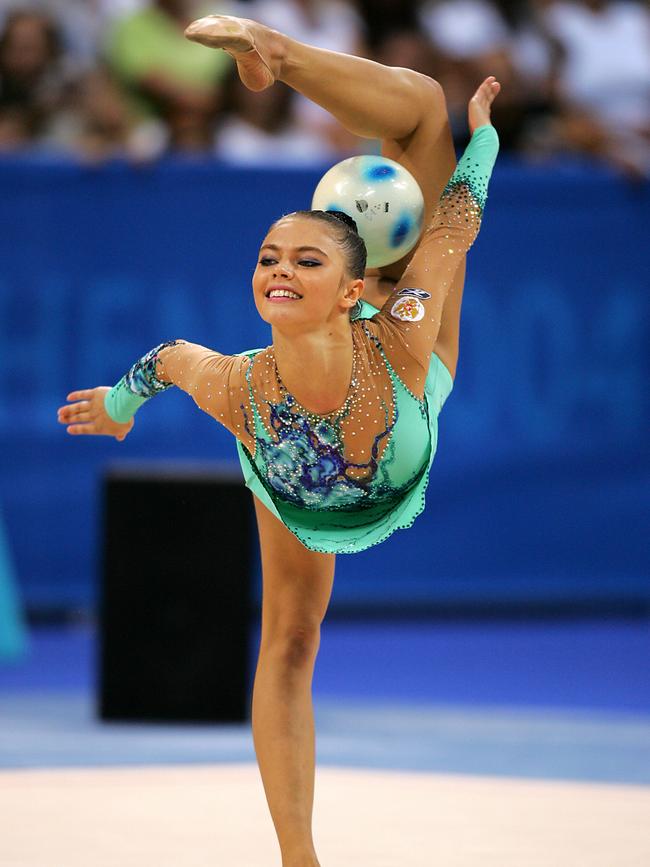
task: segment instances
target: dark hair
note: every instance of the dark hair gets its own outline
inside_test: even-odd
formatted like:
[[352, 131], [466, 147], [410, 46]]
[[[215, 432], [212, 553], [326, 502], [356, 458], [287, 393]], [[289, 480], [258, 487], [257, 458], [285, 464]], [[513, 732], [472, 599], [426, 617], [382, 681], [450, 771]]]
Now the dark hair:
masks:
[[367, 253], [365, 243], [359, 234], [356, 222], [348, 215], [340, 211], [300, 210], [284, 216], [291, 217], [295, 216], [321, 220], [327, 223], [335, 232], [336, 239], [343, 251], [348, 269], [353, 279], [362, 279], [365, 273]]
[[61, 33], [56, 21], [48, 13], [40, 11], [36, 8], [26, 8], [24, 9], [16, 9], [9, 13], [4, 22], [4, 26], [0, 32], [0, 55], [4, 54], [11, 37], [13, 28], [24, 20], [36, 21], [42, 28], [44, 32], [49, 62], [53, 62], [61, 56], [63, 48]]

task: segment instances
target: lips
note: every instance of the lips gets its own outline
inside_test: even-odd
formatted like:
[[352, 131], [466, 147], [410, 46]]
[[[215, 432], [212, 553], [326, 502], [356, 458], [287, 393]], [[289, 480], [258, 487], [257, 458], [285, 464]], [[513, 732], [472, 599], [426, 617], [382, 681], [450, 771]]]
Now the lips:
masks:
[[266, 298], [272, 300], [299, 300], [303, 297], [290, 286], [275, 284], [268, 288], [265, 294]]

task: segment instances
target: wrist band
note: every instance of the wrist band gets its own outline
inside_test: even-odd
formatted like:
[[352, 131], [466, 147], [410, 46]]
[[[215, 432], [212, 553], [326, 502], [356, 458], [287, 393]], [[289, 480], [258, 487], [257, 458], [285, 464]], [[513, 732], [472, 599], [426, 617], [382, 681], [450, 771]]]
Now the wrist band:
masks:
[[161, 381], [158, 377], [156, 371], [156, 365], [158, 361], [158, 353], [165, 348], [177, 345], [178, 341], [171, 341], [157, 346], [136, 362], [127, 373], [105, 396], [104, 405], [107, 413], [112, 420], [119, 423], [125, 423], [130, 420], [143, 403], [157, 394], [171, 387], [173, 383]]
[[125, 376], [105, 395], [104, 404], [107, 413], [112, 420], [118, 423], [126, 423], [131, 419], [142, 404], [146, 402], [149, 398], [138, 395], [130, 391], [126, 383]]

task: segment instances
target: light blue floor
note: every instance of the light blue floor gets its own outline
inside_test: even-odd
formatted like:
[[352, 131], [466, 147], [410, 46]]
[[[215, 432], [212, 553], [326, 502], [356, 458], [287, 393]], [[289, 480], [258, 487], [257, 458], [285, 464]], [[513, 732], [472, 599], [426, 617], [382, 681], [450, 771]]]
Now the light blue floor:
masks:
[[[483, 707], [479, 709], [398, 704], [338, 702], [318, 698], [316, 705], [318, 762], [322, 764], [423, 771], [650, 784], [650, 717], [620, 714], [572, 713]], [[0, 699], [0, 768], [29, 768], [231, 762], [255, 761], [249, 726], [166, 726], [110, 724], [96, 722], [92, 700], [87, 694], [67, 693], [18, 694]]]
[[[384, 624], [333, 623], [325, 626], [315, 681], [318, 762], [325, 764], [444, 772], [650, 784], [650, 679], [648, 671], [648, 626], [644, 622], [531, 624], [424, 623]], [[249, 726], [147, 726], [98, 723], [94, 713], [94, 633], [90, 629], [40, 631], [32, 635], [32, 655], [21, 663], [0, 668], [0, 767], [10, 768], [254, 761]]]

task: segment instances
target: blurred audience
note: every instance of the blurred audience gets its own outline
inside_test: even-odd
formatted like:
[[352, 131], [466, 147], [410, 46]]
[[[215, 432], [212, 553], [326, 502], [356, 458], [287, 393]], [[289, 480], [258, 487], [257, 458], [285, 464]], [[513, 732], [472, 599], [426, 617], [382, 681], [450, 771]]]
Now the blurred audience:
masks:
[[[247, 15], [285, 33], [294, 39], [325, 49], [354, 54], [361, 52], [362, 21], [352, 4], [341, 0], [250, 0], [241, 10]], [[317, 160], [320, 153], [329, 153], [340, 158], [364, 149], [362, 142], [350, 134], [323, 109], [297, 94], [291, 96], [293, 114], [297, 131], [312, 139], [319, 137], [324, 143], [314, 156]]]
[[544, 24], [562, 49], [557, 78], [557, 90], [560, 107], [557, 125], [557, 135], [569, 148], [602, 157], [633, 175], [650, 176], [650, 15], [646, 6], [631, 2], [609, 2], [605, 0], [575, 0], [548, 4], [544, 10]]
[[205, 3], [195, 0], [19, 0], [0, 11], [0, 152], [39, 148], [68, 152], [87, 160], [121, 158], [147, 160], [168, 152], [211, 155], [236, 164], [301, 164], [329, 162], [374, 147], [351, 136], [326, 113], [280, 84], [256, 95], [241, 87], [229, 56], [186, 41], [182, 32], [191, 19], [212, 12], [250, 16], [318, 47], [362, 54], [386, 64], [414, 68], [439, 80], [445, 90], [454, 136], [460, 147], [467, 135], [466, 104], [480, 79], [494, 73], [504, 86], [494, 114], [504, 149], [538, 161], [569, 153], [599, 159], [636, 178], [650, 176], [650, 9], [640, 0], [258, 0]]
[[163, 124], [139, 117], [130, 107], [115, 78], [106, 67], [99, 66], [78, 79], [64, 109], [57, 115], [42, 143], [48, 150], [73, 154], [85, 162], [99, 162], [115, 158], [122, 158], [137, 162], [151, 161], [161, 155], [168, 146], [169, 136]]
[[45, 14], [29, 11], [15, 11], [6, 18], [0, 38], [0, 149], [17, 147], [29, 142], [45, 131], [55, 115], [64, 105], [70, 82], [66, 74], [60, 34], [56, 23]]
[[295, 93], [281, 82], [261, 92], [252, 92], [242, 85], [237, 74], [233, 71], [227, 92], [227, 111], [217, 133], [214, 152], [218, 158], [235, 165], [278, 165], [297, 166], [330, 161], [336, 154], [323, 137], [300, 124], [292, 110]]
[[225, 52], [211, 50], [186, 40], [182, 32], [193, 19], [204, 11], [193, 0], [153, 0], [149, 4], [113, 22], [106, 43], [106, 61], [122, 85], [133, 109], [142, 117], [157, 118], [165, 124], [171, 149], [179, 151], [204, 152], [211, 148], [213, 122], [220, 107], [221, 85], [233, 62]]

